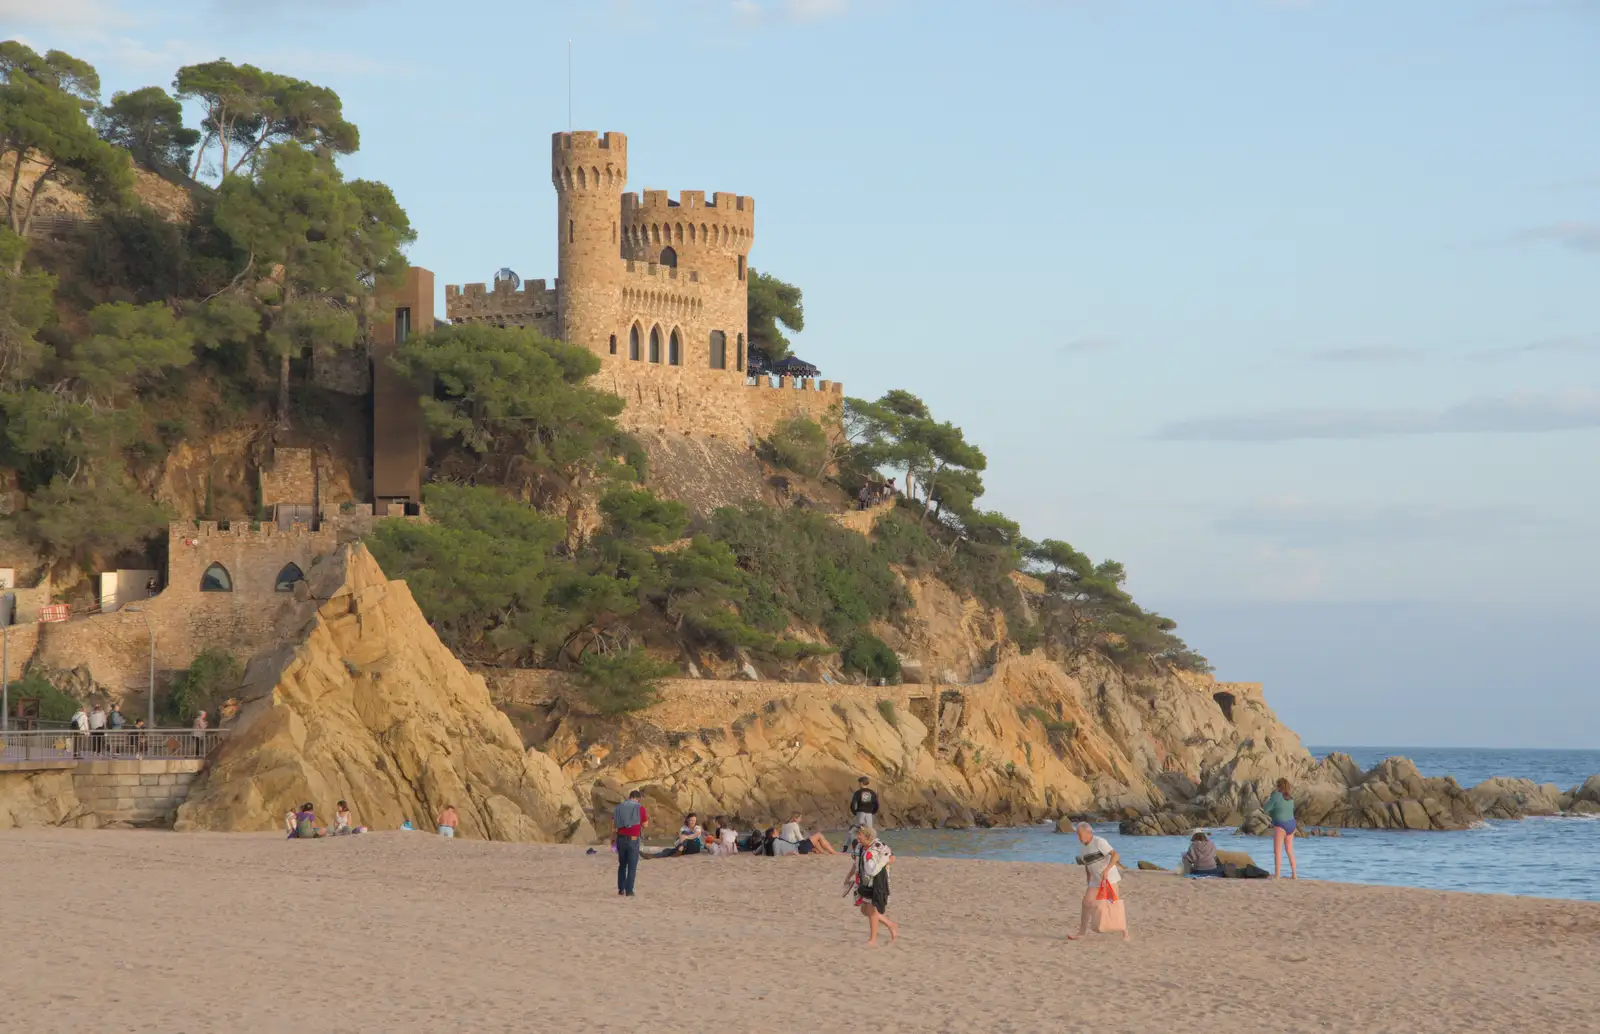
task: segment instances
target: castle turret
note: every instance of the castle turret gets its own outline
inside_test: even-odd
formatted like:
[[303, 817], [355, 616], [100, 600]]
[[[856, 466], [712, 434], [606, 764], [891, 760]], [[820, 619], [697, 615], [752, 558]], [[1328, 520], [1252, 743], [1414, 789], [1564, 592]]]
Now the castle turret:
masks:
[[716, 281], [743, 281], [746, 260], [753, 242], [755, 200], [751, 197], [720, 192], [707, 196], [704, 191], [683, 190], [677, 199], [670, 198], [666, 190], [645, 190], [642, 196], [631, 193], [622, 196], [623, 254], [628, 259], [694, 269]]
[[617, 332], [619, 297], [625, 268], [621, 250], [620, 197], [627, 178], [627, 140], [622, 133], [568, 132], [552, 134], [552, 176], [558, 196], [558, 262], [559, 294], [558, 335], [563, 339], [606, 355], [610, 337]]

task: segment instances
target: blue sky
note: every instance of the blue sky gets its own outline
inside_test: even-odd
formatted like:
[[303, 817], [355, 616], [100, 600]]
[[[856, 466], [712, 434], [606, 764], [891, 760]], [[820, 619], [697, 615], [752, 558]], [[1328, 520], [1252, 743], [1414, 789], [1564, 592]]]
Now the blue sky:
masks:
[[334, 86], [364, 139], [347, 172], [389, 182], [421, 233], [411, 257], [449, 283], [485, 280], [503, 264], [529, 278], [555, 275], [549, 133], [567, 127], [566, 41], [574, 43], [574, 126], [629, 134], [631, 188], [733, 190], [759, 200], [754, 264], [803, 286], [809, 321], [795, 348], [858, 396], [908, 387], [988, 450], [988, 503], [1044, 535], [1126, 562], [1137, 597], [1171, 614], [1224, 678], [1261, 679], [1282, 715], [1311, 742], [1600, 747], [1592, 648], [1599, 638], [1600, 250], [1600, 4], [1589, 0], [1148, 0], [994, 0], [985, 4], [880, 0], [708, 0], [441, 5], [399, 2], [67, 0], [44, 6], [0, 0], [0, 27], [41, 47], [58, 46], [97, 62], [109, 91], [168, 82], [177, 65], [226, 55]]

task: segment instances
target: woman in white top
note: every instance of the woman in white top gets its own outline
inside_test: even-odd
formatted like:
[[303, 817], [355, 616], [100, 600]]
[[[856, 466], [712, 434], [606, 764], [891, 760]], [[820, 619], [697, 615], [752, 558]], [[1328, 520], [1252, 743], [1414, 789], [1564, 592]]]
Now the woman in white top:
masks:
[[1068, 940], [1076, 940], [1092, 932], [1121, 932], [1124, 940], [1129, 939], [1124, 906], [1118, 888], [1120, 881], [1120, 856], [1105, 839], [1096, 835], [1089, 823], [1077, 823], [1076, 832], [1083, 849], [1077, 860], [1085, 866], [1087, 885], [1081, 908], [1080, 929], [1076, 935], [1068, 935]]

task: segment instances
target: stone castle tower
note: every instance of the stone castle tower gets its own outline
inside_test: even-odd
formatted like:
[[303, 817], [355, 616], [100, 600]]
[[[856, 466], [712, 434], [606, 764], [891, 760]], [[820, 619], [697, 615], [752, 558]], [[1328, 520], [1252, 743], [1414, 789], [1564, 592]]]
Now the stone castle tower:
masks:
[[747, 374], [747, 260], [754, 234], [754, 200], [747, 196], [699, 191], [624, 193], [628, 172], [627, 138], [621, 133], [563, 132], [552, 136], [552, 179], [558, 198], [558, 278], [553, 288], [535, 279], [518, 290], [509, 282], [446, 287], [447, 316], [453, 323], [478, 322], [525, 327], [590, 349], [603, 360], [596, 382], [628, 400], [622, 423], [634, 430], [680, 431], [734, 438], [763, 436], [783, 416], [803, 414], [826, 421], [839, 402], [843, 389], [836, 383], [750, 378]]

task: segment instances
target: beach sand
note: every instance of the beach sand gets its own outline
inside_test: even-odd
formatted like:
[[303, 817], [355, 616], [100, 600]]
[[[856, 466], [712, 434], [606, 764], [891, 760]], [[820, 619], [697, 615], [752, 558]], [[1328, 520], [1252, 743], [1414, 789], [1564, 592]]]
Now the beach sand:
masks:
[[903, 924], [900, 944], [864, 949], [865, 923], [841, 895], [845, 858], [689, 859], [642, 862], [637, 899], [617, 898], [610, 851], [450, 841], [425, 833], [383, 833], [309, 843], [268, 836], [32, 830], [0, 832], [0, 1028], [19, 1031], [295, 1031], [728, 1031], [1173, 1032], [1595, 1032], [1600, 1026], [1600, 904], [1302, 882], [1194, 881], [1137, 872], [1124, 881], [1133, 942], [1103, 935], [1071, 944], [1084, 883], [1080, 868], [1058, 865], [901, 858], [894, 865], [890, 914]]

